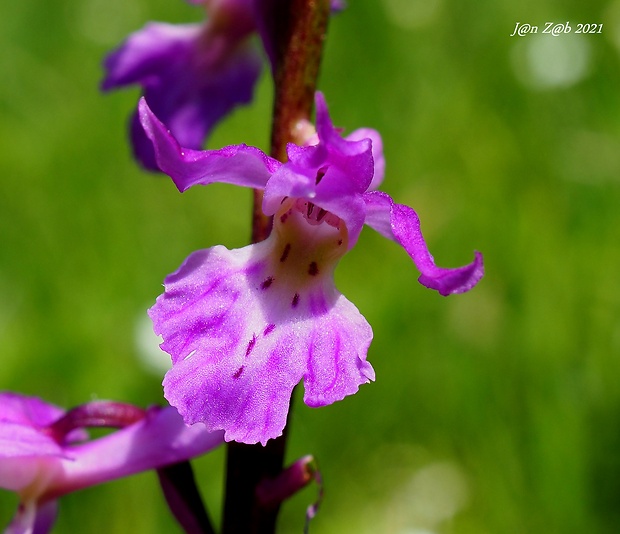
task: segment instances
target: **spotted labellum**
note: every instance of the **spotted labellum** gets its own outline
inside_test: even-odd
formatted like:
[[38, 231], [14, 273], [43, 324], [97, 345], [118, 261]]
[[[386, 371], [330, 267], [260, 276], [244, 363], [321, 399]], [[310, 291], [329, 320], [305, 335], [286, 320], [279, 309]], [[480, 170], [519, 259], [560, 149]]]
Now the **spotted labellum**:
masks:
[[328, 405], [356, 392], [361, 384], [374, 380], [376, 374], [366, 358], [373, 331], [358, 309], [335, 288], [333, 274], [339, 259], [356, 244], [364, 223], [403, 247], [421, 273], [420, 283], [445, 295], [469, 291], [483, 276], [482, 256], [477, 252], [472, 263], [456, 269], [437, 268], [421, 233], [418, 216], [412, 208], [394, 203], [390, 196], [377, 190], [384, 177], [384, 163], [381, 140], [376, 130], [360, 129], [345, 137], [332, 125], [323, 95], [316, 93], [316, 132], [308, 135], [303, 145], [288, 144], [288, 162], [281, 163], [253, 147], [237, 144], [217, 150], [198, 151], [182, 147], [142, 100], [139, 107], [140, 119], [148, 138], [152, 141], [157, 163], [182, 192], [193, 186], [221, 182], [264, 190], [262, 210], [274, 220], [270, 236], [264, 241], [231, 251], [221, 245], [192, 253], [176, 272], [165, 278], [165, 291], [149, 311], [156, 333], [163, 337], [162, 348], [171, 355], [173, 365], [164, 378], [164, 395], [190, 425], [201, 421], [211, 430], [225, 430], [225, 440], [263, 444], [281, 434], [286, 423], [291, 391], [303, 379], [305, 404], [314, 407]]

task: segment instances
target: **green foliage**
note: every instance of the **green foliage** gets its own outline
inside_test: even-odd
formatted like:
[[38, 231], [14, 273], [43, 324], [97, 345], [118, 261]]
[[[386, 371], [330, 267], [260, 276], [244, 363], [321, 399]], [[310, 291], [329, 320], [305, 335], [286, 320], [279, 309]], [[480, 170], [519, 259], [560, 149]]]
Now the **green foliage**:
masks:
[[[320, 460], [327, 496], [311, 531], [318, 533], [434, 532], [439, 534], [616, 532], [620, 516], [617, 500], [620, 490], [620, 275], [620, 133], [620, 2], [457, 2], [453, 0], [352, 0], [348, 9], [331, 21], [321, 80], [335, 123], [349, 129], [371, 126], [383, 133], [387, 165], [385, 191], [419, 211], [428, 243], [439, 265], [452, 266], [471, 261], [474, 248], [484, 252], [487, 276], [471, 294], [443, 298], [417, 284], [415, 270], [402, 250], [366, 229], [357, 248], [340, 262], [337, 284], [370, 320], [376, 336], [369, 357], [377, 372], [377, 381], [335, 406], [313, 411], [296, 398], [289, 459], [311, 452]], [[126, 34], [152, 19], [177, 22], [200, 19], [200, 11], [180, 1], [6, 2], [0, 22], [0, 326], [0, 388], [18, 390], [68, 407], [92, 398], [111, 398], [145, 405], [162, 402], [160, 379], [146, 371], [136, 356], [136, 326], [161, 289], [161, 281], [193, 250], [221, 243], [231, 248], [245, 245], [249, 235], [250, 193], [216, 185], [179, 194], [168, 179], [142, 173], [131, 160], [124, 129], [138, 91], [99, 95], [100, 58]], [[63, 498], [57, 532], [175, 532], [152, 473]], [[239, 111], [216, 131], [208, 146], [245, 142], [266, 148], [272, 90], [265, 76], [252, 106]], [[201, 486], [213, 514], [219, 516], [223, 453], [195, 461]], [[300, 532], [305, 508], [316, 496], [310, 487], [283, 508], [281, 532]], [[541, 36], [545, 21], [568, 22], [574, 31], [578, 23], [604, 23], [602, 34]], [[540, 25], [539, 35], [510, 37], [517, 21]], [[7, 523], [16, 501], [4, 492], [0, 496], [0, 523]]]

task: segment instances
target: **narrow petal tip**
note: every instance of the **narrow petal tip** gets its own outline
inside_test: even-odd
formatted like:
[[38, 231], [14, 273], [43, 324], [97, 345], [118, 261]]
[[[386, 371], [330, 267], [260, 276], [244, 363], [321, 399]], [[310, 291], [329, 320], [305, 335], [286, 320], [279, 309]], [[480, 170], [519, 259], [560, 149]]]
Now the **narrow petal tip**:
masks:
[[466, 292], [470, 290], [480, 281], [484, 274], [484, 266], [483, 257], [480, 252], [476, 251], [474, 261], [467, 265], [459, 268], [451, 269], [442, 269], [443, 272], [437, 276], [429, 276], [422, 274], [418, 279], [421, 284], [428, 288], [436, 290], [443, 296], [447, 296], [451, 294], [457, 294]]

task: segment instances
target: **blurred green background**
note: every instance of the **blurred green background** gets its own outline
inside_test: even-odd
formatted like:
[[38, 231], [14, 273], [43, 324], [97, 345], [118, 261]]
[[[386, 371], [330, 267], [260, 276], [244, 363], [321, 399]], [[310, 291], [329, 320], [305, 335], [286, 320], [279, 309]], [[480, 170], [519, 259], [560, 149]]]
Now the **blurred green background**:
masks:
[[[486, 276], [471, 294], [443, 298], [417, 284], [417, 274], [405, 252], [368, 229], [337, 269], [337, 285], [371, 322], [376, 336], [369, 355], [378, 379], [338, 404], [314, 411], [296, 399], [288, 459], [312, 452], [319, 460], [325, 482], [325, 502], [311, 529], [315, 534], [368, 533], [430, 534], [618, 532], [620, 509], [620, 1], [560, 1], [350, 0], [348, 9], [332, 20], [320, 82], [336, 124], [347, 128], [374, 127], [383, 134], [388, 169], [383, 189], [419, 212], [428, 243], [439, 265], [456, 266], [470, 261], [476, 248], [485, 254]], [[216, 185], [179, 194], [168, 179], [142, 173], [130, 158], [124, 127], [139, 90], [102, 95], [98, 92], [103, 54], [149, 20], [183, 22], [201, 19], [201, 10], [177, 0], [69, 0], [46, 3], [24, 0], [3, 3], [0, 37], [0, 388], [36, 395], [66, 407], [92, 399], [118, 399], [143, 405], [162, 402], [160, 375], [147, 369], [140, 358], [150, 341], [144, 313], [161, 291], [162, 280], [193, 250], [221, 243], [231, 248], [245, 245], [249, 236], [250, 192]], [[153, 472], [64, 497], [56, 532], [161, 533], [180, 532], [165, 508]], [[266, 149], [272, 89], [265, 75], [252, 106], [238, 111], [213, 134], [209, 147], [244, 141]], [[216, 521], [221, 502], [223, 450], [195, 461], [201, 488]], [[302, 532], [304, 509], [316, 496], [312, 486], [284, 506], [280, 532]], [[571, 23], [571, 34], [510, 37], [517, 22], [543, 26], [547, 21]], [[7, 524], [17, 500], [4, 491], [0, 495], [0, 524]], [[576, 35], [577, 23], [603, 24], [602, 34]]]

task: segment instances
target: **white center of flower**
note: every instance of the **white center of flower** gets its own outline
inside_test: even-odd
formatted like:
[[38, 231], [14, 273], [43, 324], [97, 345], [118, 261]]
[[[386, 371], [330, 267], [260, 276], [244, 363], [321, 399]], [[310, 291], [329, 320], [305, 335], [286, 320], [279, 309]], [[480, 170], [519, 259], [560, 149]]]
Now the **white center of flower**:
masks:
[[339, 217], [304, 199], [285, 199], [275, 217], [273, 230], [277, 244], [277, 250], [281, 249], [277, 271], [286, 271], [286, 278], [292, 277], [299, 283], [308, 275], [315, 276], [320, 273], [331, 272], [339, 259], [343, 256], [347, 249], [347, 230], [345, 224]]
[[[243, 363], [251, 356], [259, 342], [278, 329], [281, 322], [324, 313], [328, 306], [327, 302], [334, 291], [333, 272], [338, 260], [347, 252], [348, 234], [344, 221], [313, 203], [302, 199], [285, 198], [275, 216], [273, 229], [268, 239], [255, 245], [266, 253], [259, 254], [261, 265], [255, 287], [269, 311], [264, 323], [254, 330], [247, 341]], [[239, 379], [244, 374], [245, 362], [233, 374], [233, 379]]]
[[341, 222], [340, 218], [325, 210], [318, 207], [313, 203], [303, 199], [296, 199], [292, 208], [302, 214], [309, 224], [316, 225], [323, 223], [323, 222], [333, 227], [338, 229]]
[[270, 238], [271, 259], [266, 275], [260, 284], [260, 289], [269, 292], [283, 293], [280, 298], [290, 302], [291, 307], [296, 308], [303, 298], [303, 294], [317, 284], [330, 283], [333, 271], [338, 261], [347, 251], [347, 227], [340, 218], [312, 203], [302, 199], [285, 198], [274, 218], [274, 226]]

